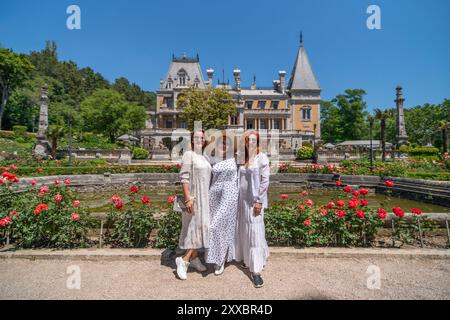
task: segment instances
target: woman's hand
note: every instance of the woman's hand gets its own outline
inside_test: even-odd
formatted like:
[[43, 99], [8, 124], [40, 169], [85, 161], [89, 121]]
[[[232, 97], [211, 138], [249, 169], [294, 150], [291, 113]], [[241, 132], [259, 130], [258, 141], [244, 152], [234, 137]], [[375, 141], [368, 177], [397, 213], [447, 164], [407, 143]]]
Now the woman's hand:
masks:
[[261, 215], [262, 207], [262, 203], [257, 203], [259, 202], [255, 203], [254, 207], [253, 211], [254, 209], [254, 212], [255, 216], [259, 216]]
[[185, 203], [188, 214], [194, 215], [193, 214], [193, 200], [192, 198], [187, 201]]

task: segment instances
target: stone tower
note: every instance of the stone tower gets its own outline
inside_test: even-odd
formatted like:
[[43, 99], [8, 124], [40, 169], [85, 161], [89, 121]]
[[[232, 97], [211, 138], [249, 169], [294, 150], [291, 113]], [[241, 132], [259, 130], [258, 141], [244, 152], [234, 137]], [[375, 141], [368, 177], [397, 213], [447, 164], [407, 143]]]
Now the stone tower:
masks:
[[408, 143], [408, 138], [405, 125], [404, 111], [403, 104], [405, 100], [403, 96], [402, 86], [397, 86], [396, 91], [396, 101], [395, 99], [396, 105], [396, 126], [397, 132], [396, 137], [397, 147], [399, 147]]
[[40, 159], [47, 159], [51, 152], [51, 147], [47, 139], [46, 135], [48, 127], [48, 101], [49, 103], [48, 94], [48, 87], [46, 84], [42, 87], [41, 96], [41, 101], [39, 119], [39, 127], [37, 135], [37, 140], [34, 146], [33, 151], [33, 155]]

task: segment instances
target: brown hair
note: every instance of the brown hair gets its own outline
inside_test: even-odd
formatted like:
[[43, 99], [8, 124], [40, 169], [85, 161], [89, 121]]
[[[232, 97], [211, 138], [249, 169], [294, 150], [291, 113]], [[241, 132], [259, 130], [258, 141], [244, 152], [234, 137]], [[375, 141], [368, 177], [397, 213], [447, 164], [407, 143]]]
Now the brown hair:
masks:
[[249, 162], [249, 156], [250, 158], [249, 151], [249, 139], [250, 135], [255, 135], [257, 139], [257, 146], [256, 153], [259, 154], [260, 152], [260, 136], [259, 132], [255, 131], [247, 131], [244, 135], [245, 154], [245, 165], [247, 166]]
[[205, 136], [205, 130], [201, 129], [203, 130], [199, 130], [191, 132], [191, 150], [194, 151], [194, 137], [195, 133], [200, 132], [204, 133], [203, 134], [204, 140], [202, 148], [202, 153], [206, 147], [207, 143]]

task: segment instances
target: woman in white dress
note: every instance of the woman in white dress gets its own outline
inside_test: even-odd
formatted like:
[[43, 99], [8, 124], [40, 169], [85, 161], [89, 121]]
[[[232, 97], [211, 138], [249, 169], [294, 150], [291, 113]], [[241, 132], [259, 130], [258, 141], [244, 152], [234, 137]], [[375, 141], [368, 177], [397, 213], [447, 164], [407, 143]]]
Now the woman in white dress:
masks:
[[266, 263], [269, 253], [267, 242], [265, 238], [264, 209], [268, 208], [267, 191], [268, 193], [270, 171], [269, 160], [267, 156], [259, 151], [260, 143], [260, 138], [259, 133], [252, 131], [244, 134], [245, 152], [245, 164], [239, 167], [239, 182], [240, 184], [237, 225], [235, 245], [235, 257], [236, 261], [244, 261], [243, 268], [249, 268], [252, 275], [252, 280], [256, 288], [262, 287], [264, 284], [261, 273]]
[[215, 265], [215, 275], [221, 275], [224, 270], [225, 262], [229, 262], [233, 260], [234, 256], [234, 240], [236, 228], [236, 222], [238, 198], [239, 194], [238, 183], [237, 164], [234, 156], [233, 139], [229, 136], [223, 135], [216, 139], [215, 151], [215, 155], [212, 161], [213, 165], [212, 170], [212, 182], [209, 193], [210, 209], [210, 228], [209, 247], [206, 254], [206, 262]]
[[182, 185], [186, 208], [186, 212], [182, 212], [182, 228], [179, 239], [179, 248], [186, 250], [185, 256], [176, 258], [177, 272], [178, 277], [182, 280], [186, 280], [188, 267], [193, 267], [198, 271], [203, 272], [207, 270], [200, 260], [198, 254], [198, 249], [208, 248], [209, 244], [209, 189], [211, 178], [211, 165], [203, 155], [203, 150], [206, 146], [205, 135], [203, 131], [199, 131], [191, 134], [191, 149], [194, 151], [189, 151], [184, 154], [182, 160], [182, 166], [180, 172], [180, 177]]

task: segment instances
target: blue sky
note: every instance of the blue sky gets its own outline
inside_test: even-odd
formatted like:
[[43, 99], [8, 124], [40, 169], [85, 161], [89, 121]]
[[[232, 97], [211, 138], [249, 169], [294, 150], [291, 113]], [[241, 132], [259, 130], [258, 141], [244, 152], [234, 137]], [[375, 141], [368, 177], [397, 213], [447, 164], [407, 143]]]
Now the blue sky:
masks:
[[[183, 1], [105, 0], [13, 0], [0, 0], [0, 45], [25, 53], [43, 48], [46, 40], [56, 40], [60, 59], [75, 61], [80, 67], [89, 66], [101, 73], [111, 81], [123, 75], [147, 90], [156, 91], [160, 80], [167, 72], [172, 54], [193, 56], [198, 53], [203, 71], [210, 66], [216, 70], [217, 77], [225, 67], [225, 80], [232, 82], [232, 69], [237, 66], [242, 70], [243, 85], [249, 86], [255, 74], [258, 86], [270, 86], [280, 70], [291, 72], [299, 45], [299, 32], [303, 31], [305, 48], [323, 91], [322, 98], [329, 99], [349, 88], [364, 88], [367, 92], [366, 100], [370, 109], [394, 107], [395, 87], [399, 84], [403, 85], [407, 108], [424, 103], [439, 103], [445, 98], [450, 98], [450, 0], [371, 0], [308, 0], [287, 1], [245, 0], [210, 1], [196, 0]], [[66, 29], [66, 8], [72, 4], [80, 5], [82, 30], [71, 30]], [[382, 30], [370, 30], [366, 27], [367, 7], [372, 4], [380, 5]]]

